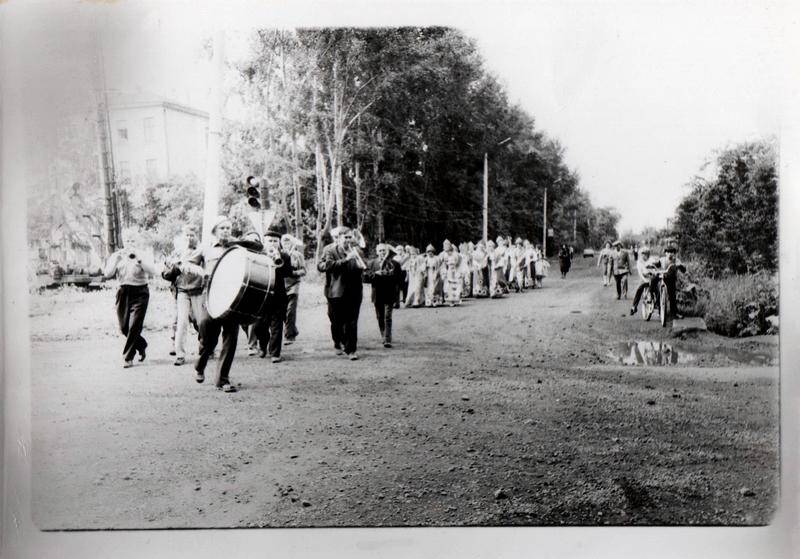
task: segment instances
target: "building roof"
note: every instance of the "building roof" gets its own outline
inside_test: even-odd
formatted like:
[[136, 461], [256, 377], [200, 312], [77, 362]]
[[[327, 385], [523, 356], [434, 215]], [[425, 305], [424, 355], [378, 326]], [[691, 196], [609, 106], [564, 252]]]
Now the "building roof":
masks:
[[162, 107], [207, 119], [209, 118], [208, 113], [168, 99], [156, 94], [149, 92], [134, 92], [108, 91], [108, 105], [111, 110], [118, 109], [139, 108], [156, 106]]

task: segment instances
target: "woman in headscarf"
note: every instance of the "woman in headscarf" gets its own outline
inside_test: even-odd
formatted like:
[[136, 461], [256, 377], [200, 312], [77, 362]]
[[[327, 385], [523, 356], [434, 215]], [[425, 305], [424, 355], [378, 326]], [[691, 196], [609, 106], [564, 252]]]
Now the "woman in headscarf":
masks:
[[406, 249], [408, 258], [403, 266], [408, 275], [409, 281], [409, 286], [405, 301], [405, 307], [421, 307], [424, 303], [424, 287], [425, 277], [424, 256], [419, 254], [418, 249], [407, 244]]
[[502, 237], [497, 237], [497, 245], [489, 241], [491, 277], [490, 284], [490, 293], [492, 298], [502, 297], [508, 291], [505, 279], [505, 271], [507, 267], [507, 256], [506, 252], [505, 241]]
[[549, 262], [544, 257], [540, 245], [536, 245], [534, 252], [534, 277], [536, 285], [541, 289], [543, 278], [546, 277], [549, 270]]
[[451, 306], [460, 305], [463, 292], [463, 277], [466, 271], [464, 265], [464, 259], [455, 246], [446, 239], [443, 244], [443, 251], [441, 255], [442, 263], [442, 272], [444, 288], [444, 301]]
[[398, 297], [393, 308], [399, 308], [401, 302], [406, 300], [409, 286], [409, 275], [405, 267], [405, 265], [409, 258], [404, 246], [402, 244], [398, 244], [394, 249], [395, 254], [393, 258], [395, 263], [398, 277]]
[[474, 296], [480, 298], [489, 296], [489, 258], [483, 241], [479, 241], [472, 252], [471, 259], [472, 281]]
[[533, 265], [534, 263], [534, 249], [529, 240], [525, 239], [523, 243], [523, 284], [525, 288], [531, 289], [535, 287], [535, 280], [534, 282], [535, 273]]
[[512, 283], [516, 292], [522, 292], [525, 288], [525, 269], [526, 265], [525, 260], [525, 252], [522, 239], [517, 237], [512, 251], [511, 252], [510, 260], [512, 271]]
[[436, 307], [442, 304], [443, 286], [440, 270], [441, 266], [441, 259], [435, 252], [434, 246], [430, 244], [426, 247], [426, 252], [423, 259], [425, 272], [425, 307]]

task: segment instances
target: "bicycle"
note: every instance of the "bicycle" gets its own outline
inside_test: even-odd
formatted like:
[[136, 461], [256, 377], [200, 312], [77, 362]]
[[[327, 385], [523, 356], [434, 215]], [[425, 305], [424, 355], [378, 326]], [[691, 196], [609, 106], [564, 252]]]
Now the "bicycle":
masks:
[[666, 283], [663, 281], [664, 275], [668, 273], [672, 266], [666, 270], [654, 272], [653, 279], [650, 286], [644, 296], [642, 304], [642, 317], [645, 321], [649, 321], [656, 309], [658, 309], [661, 326], [666, 327], [670, 313], [673, 309], [670, 308], [668, 289]]

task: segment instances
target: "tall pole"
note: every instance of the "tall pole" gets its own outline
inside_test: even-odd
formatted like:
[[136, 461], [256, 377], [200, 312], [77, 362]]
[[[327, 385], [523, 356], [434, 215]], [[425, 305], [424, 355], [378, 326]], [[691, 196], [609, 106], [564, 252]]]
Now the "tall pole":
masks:
[[121, 240], [120, 223], [113, 159], [113, 151], [110, 133], [109, 112], [102, 43], [98, 31], [95, 31], [96, 64], [94, 68], [95, 72], [94, 78], [97, 91], [97, 136], [99, 147], [99, 164], [104, 190], [104, 201], [106, 216], [106, 247], [109, 255], [122, 246]]
[[543, 250], [543, 257], [546, 257], [547, 253], [546, 249], [547, 245], [547, 189], [545, 186], [544, 193], [543, 216], [543, 244], [542, 242]]
[[573, 245], [577, 244], [577, 226], [576, 215], [576, 211], [577, 210], [573, 209]]
[[220, 163], [222, 110], [222, 84], [224, 73], [224, 30], [218, 29], [214, 36], [212, 62], [211, 101], [208, 136], [208, 151], [206, 163], [206, 179], [203, 212], [202, 240], [207, 241], [211, 234], [211, 230], [214, 221], [219, 212]]
[[485, 152], [484, 157], [483, 184], [483, 229], [482, 234], [484, 245], [487, 243], [488, 239], [488, 152]]

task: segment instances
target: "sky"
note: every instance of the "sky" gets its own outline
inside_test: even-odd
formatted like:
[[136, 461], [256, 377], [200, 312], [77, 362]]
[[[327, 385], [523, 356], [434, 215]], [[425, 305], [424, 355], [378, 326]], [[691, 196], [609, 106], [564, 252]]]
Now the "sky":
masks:
[[[81, 9], [71, 18], [85, 48], [87, 22], [93, 22], [100, 31], [109, 88], [152, 92], [207, 110], [212, 72], [201, 45], [215, 27], [226, 28], [226, 53], [229, 60], [242, 56], [249, 27], [290, 27], [298, 25], [450, 25], [475, 38], [488, 68], [506, 88], [510, 98], [535, 118], [537, 127], [563, 144], [567, 164], [579, 173], [582, 186], [596, 206], [613, 206], [621, 213], [620, 232], [665, 224], [688, 189], [684, 186], [718, 150], [743, 141], [780, 135], [782, 67], [781, 50], [782, 19], [786, 14], [781, 4], [720, 2], [602, 2], [525, 4], [516, 2], [408, 2], [399, 10], [397, 2], [373, 2], [369, 4], [319, 2], [313, 10], [281, 5], [281, 10], [268, 9], [269, 3], [216, 4], [130, 2], [112, 9]], [[68, 42], [69, 26], [54, 17], [51, 41]]]

